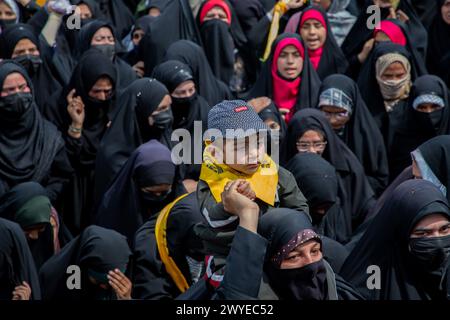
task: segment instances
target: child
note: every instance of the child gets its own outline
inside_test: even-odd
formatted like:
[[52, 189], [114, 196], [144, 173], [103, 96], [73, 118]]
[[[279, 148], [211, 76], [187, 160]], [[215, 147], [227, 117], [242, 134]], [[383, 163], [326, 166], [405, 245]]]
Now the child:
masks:
[[[308, 207], [304, 196], [299, 189], [294, 178], [290, 172], [281, 167], [277, 168], [277, 164], [265, 153], [264, 144], [255, 142], [268, 132], [268, 128], [250, 105], [241, 100], [223, 101], [212, 108], [208, 115], [208, 130], [215, 129], [219, 136], [206, 143], [199, 183], [197, 189], [197, 196], [202, 214], [207, 222], [195, 226], [195, 232], [203, 241], [207, 255], [214, 255], [214, 265], [223, 264], [227, 255], [238, 223], [237, 212], [227, 212], [222, 204], [221, 195], [231, 181], [239, 180], [238, 192], [252, 200], [258, 205], [261, 214], [274, 207], [280, 207], [298, 210], [300, 214], [308, 214]], [[211, 268], [211, 259], [208, 259], [207, 274]], [[245, 152], [240, 152], [245, 144]], [[234, 155], [229, 154], [234, 151]]]

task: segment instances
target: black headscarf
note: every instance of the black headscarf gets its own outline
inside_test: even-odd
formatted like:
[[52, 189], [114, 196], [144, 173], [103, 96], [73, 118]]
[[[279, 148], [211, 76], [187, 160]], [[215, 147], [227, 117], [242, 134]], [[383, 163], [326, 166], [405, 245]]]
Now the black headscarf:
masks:
[[[56, 106], [54, 122], [58, 124], [58, 128], [65, 133], [72, 121], [67, 111], [67, 95], [73, 88], [76, 91], [74, 96], [80, 96], [85, 106], [85, 119], [82, 134], [85, 143], [83, 145], [83, 155], [78, 159], [81, 165], [93, 167], [100, 141], [104, 134], [111, 115], [116, 105], [117, 72], [115, 67], [112, 62], [105, 58], [104, 55], [96, 50], [88, 50], [83, 56], [73, 72], [70, 83], [59, 99], [60, 105]], [[106, 77], [111, 80], [113, 87], [113, 94], [110, 99], [103, 101], [99, 101], [89, 96], [89, 91], [100, 77]]]
[[[313, 224], [317, 232], [341, 243], [345, 243], [352, 237], [352, 229], [351, 220], [347, 219], [341, 207], [340, 199], [338, 197], [338, 180], [335, 168], [328, 162], [319, 155], [310, 153], [299, 153], [290, 160], [286, 167], [294, 176], [299, 188], [305, 196], [310, 207], [310, 212]], [[329, 207], [324, 216], [320, 216], [313, 210], [325, 204]]]
[[344, 75], [331, 75], [324, 80], [320, 89], [320, 94], [329, 89], [337, 89], [343, 92], [351, 100], [352, 108], [350, 118], [343, 130], [342, 134], [339, 135], [346, 144], [355, 155], [363, 166], [366, 174], [376, 194], [380, 194], [388, 184], [389, 178], [389, 174], [388, 161], [385, 147], [383, 137], [364, 101], [361, 96], [359, 89], [355, 82], [350, 78]]
[[[108, 272], [117, 268], [125, 274], [130, 262], [130, 258], [132, 254], [125, 237], [114, 231], [97, 226], [89, 226], [83, 232], [64, 247], [59, 253], [48, 260], [42, 267], [39, 272], [39, 276], [41, 284], [42, 296], [43, 300], [82, 300], [105, 299], [116, 300], [111, 289], [107, 290], [101, 289], [93, 289], [94, 285], [89, 282], [88, 276], [92, 270], [102, 278], [103, 282]], [[81, 289], [76, 289], [70, 290], [67, 285], [67, 273], [68, 267], [74, 265], [80, 267], [81, 281]]]
[[[175, 130], [181, 128], [188, 130], [191, 134], [191, 146], [199, 145], [203, 145], [203, 140], [200, 136], [196, 137], [194, 133], [195, 131], [195, 122], [200, 122], [202, 134], [207, 128], [208, 113], [210, 109], [208, 102], [204, 98], [198, 94], [198, 82], [193, 77], [191, 69], [183, 63], [173, 60], [169, 60], [155, 67], [152, 76], [163, 83], [168, 89], [171, 94], [177, 86], [186, 81], [190, 80], [194, 81], [196, 88], [195, 94], [190, 97], [184, 98], [176, 98], [172, 96], [172, 100], [171, 109], [174, 117], [173, 128]], [[200, 174], [201, 164], [195, 164], [195, 152], [191, 152], [191, 159], [190, 164], [185, 163], [180, 166], [180, 171], [183, 179], [189, 179], [198, 180]]]
[[[206, 130], [207, 124], [208, 114], [210, 107], [204, 98], [196, 92], [192, 97], [186, 98], [176, 98], [172, 96], [172, 111], [174, 118], [173, 129], [184, 128], [193, 133], [194, 128], [194, 121], [202, 121], [203, 126]], [[173, 93], [177, 86], [186, 81], [191, 80], [196, 84], [196, 91], [198, 87], [197, 82], [190, 69], [186, 64], [173, 60], [169, 60], [157, 66], [154, 70], [152, 76], [166, 86], [170, 93]]]
[[90, 22], [83, 26], [79, 32], [77, 46], [77, 55], [80, 56], [88, 50], [96, 47], [91, 45], [91, 42], [94, 35], [98, 30], [105, 27], [110, 29], [115, 39], [115, 44], [114, 48], [115, 52], [112, 60], [117, 70], [117, 88], [124, 88], [137, 78], [136, 72], [132, 68], [129, 64], [116, 55], [121, 51], [121, 46], [119, 38], [116, 35], [114, 27], [110, 23], [103, 21], [99, 20], [95, 20]]
[[41, 293], [37, 271], [24, 234], [19, 225], [13, 222], [0, 218], [0, 300], [11, 300], [15, 286], [22, 285], [23, 280], [27, 282], [31, 289], [31, 293], [30, 300], [41, 300]]
[[[366, 0], [366, 2], [360, 13], [356, 22], [348, 34], [341, 47], [345, 55], [349, 58], [358, 54], [359, 54], [365, 43], [367, 41], [373, 36], [373, 29], [367, 28], [367, 23], [370, 19], [372, 12], [368, 13], [367, 8], [373, 4], [373, 0]], [[409, 18], [409, 20], [406, 24], [406, 31], [405, 35], [410, 34], [411, 36], [411, 44], [420, 54], [424, 58], [426, 54], [427, 46], [427, 40], [428, 36], [427, 31], [424, 27], [411, 4], [411, 0], [401, 0], [399, 4], [398, 9], [403, 11]], [[380, 8], [381, 14], [381, 20], [384, 20], [389, 14], [389, 9], [385, 8]]]
[[[171, 159], [171, 154], [168, 148], [154, 139], [138, 147], [130, 157], [126, 163], [119, 172], [112, 184], [103, 197], [95, 218], [95, 223], [102, 226], [115, 230], [125, 235], [130, 242], [133, 241], [135, 233], [140, 226], [153, 215], [157, 214], [163, 207], [172, 201], [176, 196], [178, 191], [175, 166]], [[145, 194], [140, 190], [143, 188], [161, 184], [172, 184], [171, 192], [165, 195], [164, 199], [152, 200], [144, 200]]]
[[[318, 90], [320, 86], [320, 80], [309, 59], [307, 50], [304, 50], [303, 67], [299, 77], [301, 77], [300, 87], [294, 112], [301, 109], [316, 106], [318, 99]], [[273, 87], [272, 68], [275, 51], [279, 43], [283, 40], [289, 38], [294, 38], [301, 42], [303, 47], [305, 48], [299, 35], [292, 33], [284, 33], [277, 37], [272, 46], [270, 55], [266, 62], [263, 64], [261, 72], [255, 84], [248, 94], [247, 99], [265, 96], [273, 99]]]
[[441, 8], [444, 4], [446, 0], [438, 0], [438, 7], [432, 20], [432, 23], [429, 30], [429, 45], [427, 55], [427, 65], [430, 72], [434, 74], [438, 73], [444, 65], [442, 64], [444, 57], [450, 53], [450, 43], [448, 40], [450, 37], [450, 26], [443, 20], [441, 12]]
[[[323, 49], [318, 67], [316, 71], [321, 80], [322, 80], [328, 76], [337, 73], [343, 73], [347, 70], [348, 66], [348, 62], [341, 49], [337, 43], [331, 29], [331, 25], [329, 21], [326, 12], [320, 7], [316, 6], [312, 6], [302, 11], [302, 16], [311, 10], [319, 12], [325, 21], [326, 37], [325, 43], [323, 44], [322, 49]], [[296, 30], [300, 35], [300, 23], [302, 19], [300, 17]]]
[[282, 162], [286, 163], [298, 153], [296, 147], [297, 139], [303, 135], [307, 130], [315, 130], [323, 133], [327, 142], [327, 144], [322, 156], [326, 160], [335, 167], [337, 173], [339, 190], [338, 195], [342, 202], [341, 205], [344, 211], [347, 221], [352, 221], [353, 230], [363, 221], [368, 211], [374, 203], [374, 193], [364, 172], [364, 169], [357, 158], [339, 137], [334, 132], [325, 116], [320, 110], [307, 108], [299, 111], [295, 114], [289, 125], [286, 138], [284, 141], [282, 151]]
[[272, 120], [277, 123], [280, 127], [280, 129], [278, 133], [279, 144], [281, 145], [285, 137], [287, 128], [286, 122], [285, 122], [277, 108], [273, 102], [272, 100], [269, 105], [263, 109], [258, 113], [259, 117], [264, 121], [268, 120]]
[[204, 7], [210, 1], [204, 1], [201, 5], [196, 20], [202, 39], [204, 49], [210, 65], [215, 76], [229, 86], [234, 71], [235, 55], [235, 49], [240, 51], [245, 51], [247, 44], [247, 40], [241, 28], [240, 23], [233, 8], [228, 1], [224, 0], [223, 4], [229, 8], [231, 15], [229, 18], [230, 24], [218, 19], [214, 19], [207, 21], [201, 21], [201, 13]]
[[244, 1], [236, 0], [229, 0], [235, 9], [237, 16], [238, 17], [244, 33], [248, 36], [250, 31], [266, 13], [266, 11], [263, 6], [259, 0], [248, 0]]
[[[379, 300], [424, 300], [445, 298], [449, 291], [448, 287], [439, 292], [438, 288], [442, 275], [438, 273], [436, 279], [420, 268], [418, 263], [411, 253], [411, 247], [413, 243], [410, 239], [410, 235], [415, 225], [423, 218], [431, 214], [438, 213], [450, 218], [450, 209], [447, 201], [443, 195], [432, 183], [422, 180], [408, 180], [397, 187], [387, 200], [380, 212], [374, 219], [361, 239], [348, 257], [341, 271], [341, 275], [348, 281], [353, 284], [358, 291], [368, 299]], [[370, 290], [367, 285], [368, 277], [367, 268], [372, 265], [377, 266], [381, 273], [381, 289]], [[449, 242], [449, 236], [441, 238], [428, 238], [434, 242], [441, 240]]]
[[450, 135], [443, 135], [441, 136], [435, 137], [424, 143], [420, 146], [418, 148], [422, 155], [425, 161], [434, 174], [439, 180], [447, 189], [447, 200], [450, 200]]
[[[136, 30], [140, 30], [144, 31], [144, 35], [149, 29], [151, 23], [157, 19], [157, 17], [146, 15], [144, 15], [136, 20], [136, 22], [129, 36], [131, 37], [130, 41], [131, 43], [133, 39], [133, 35]], [[129, 44], [133, 47], [131, 47], [130, 51], [126, 53], [121, 57], [132, 66], [139, 62], [140, 61], [139, 52], [139, 43], [137, 46], [132, 43]]]
[[148, 117], [155, 111], [162, 100], [168, 93], [167, 89], [161, 83], [154, 79], [146, 78], [142, 78], [132, 83], [120, 96], [118, 105], [120, 106], [115, 113], [112, 118], [111, 124], [101, 141], [97, 154], [96, 165], [95, 199], [99, 202], [110, 185], [114, 178], [131, 155], [140, 145], [153, 139], [156, 139], [170, 148], [170, 128], [164, 131], [151, 127], [148, 122]]
[[[4, 194], [8, 189], [17, 184], [28, 181], [42, 182], [47, 179], [52, 165], [57, 154], [64, 146], [64, 141], [55, 126], [43, 119], [34, 101], [34, 89], [31, 81], [26, 72], [22, 67], [15, 63], [7, 60], [0, 64], [0, 88], [3, 88], [3, 84], [7, 76], [15, 72], [21, 74], [25, 79], [31, 91], [29, 94], [23, 93], [19, 95], [28, 95], [29, 105], [20, 104], [22, 112], [18, 117], [9, 115], [2, 110], [4, 107], [0, 105], [0, 195]], [[0, 99], [0, 104], [6, 102], [6, 96]], [[16, 94], [9, 97], [18, 96]], [[15, 109], [19, 108], [16, 104]]]
[[[181, 39], [191, 40], [198, 44], [202, 43], [200, 34], [195, 23], [191, 8], [188, 0], [172, 0], [164, 9], [162, 13], [155, 22], [150, 25], [145, 35], [141, 41], [140, 49], [140, 60], [145, 62], [145, 75], [150, 75], [154, 67], [163, 61], [164, 54], [171, 44]], [[205, 57], [205, 63], [208, 63]]]
[[148, 13], [151, 8], [155, 8], [159, 9], [161, 13], [162, 13], [165, 8], [169, 3], [171, 1], [167, 0], [146, 0], [144, 1], [140, 1], [140, 2], [137, 7], [136, 12], [137, 16], [140, 17], [147, 15], [148, 15]]
[[132, 13], [122, 0], [99, 0], [99, 6], [101, 11], [106, 19], [112, 23], [117, 31], [118, 36], [119, 34], [119, 39], [121, 39], [127, 35], [131, 28], [134, 22], [134, 18]]
[[[39, 235], [39, 239], [35, 240], [28, 239], [28, 243], [36, 265], [38, 269], [46, 260], [54, 254], [53, 228], [50, 223], [51, 204], [46, 194], [46, 190], [39, 184], [34, 182], [28, 182], [17, 185], [13, 188], [0, 199], [0, 216], [13, 221], [19, 224], [24, 229], [37, 225], [45, 225], [45, 230]], [[30, 207], [29, 201], [34, 201], [34, 207]]]
[[186, 40], [179, 40], [170, 45], [167, 50], [164, 60], [166, 61], [171, 60], [177, 60], [189, 66], [193, 73], [193, 75], [196, 80], [198, 93], [206, 99], [210, 106], [212, 106], [224, 100], [231, 99], [231, 94], [226, 84], [222, 82], [214, 76], [203, 49], [198, 45], [193, 42]]
[[[155, 216], [148, 221], [136, 232], [134, 254], [136, 260], [134, 273], [135, 277], [133, 292], [133, 297], [137, 299], [161, 299], [165, 298], [174, 299], [181, 293], [170, 276], [167, 272], [165, 266], [161, 260], [155, 234], [155, 229], [157, 217]], [[202, 241], [198, 239], [193, 231], [194, 225], [203, 221], [204, 219], [201, 213], [195, 193], [191, 194], [180, 200], [174, 205], [169, 214], [167, 221], [166, 231], [167, 247], [170, 255], [173, 259], [187, 281], [190, 285], [194, 283], [193, 275], [191, 272], [190, 262], [194, 260], [197, 262], [204, 261], [204, 256], [202, 252]]]
[[45, 40], [39, 38], [30, 25], [19, 23], [9, 27], [1, 34], [0, 41], [0, 58], [7, 59], [12, 59], [12, 55], [17, 44], [20, 40], [27, 39], [31, 41], [36, 46], [39, 51], [39, 56], [24, 55], [13, 58], [18, 62], [20, 61], [16, 59], [27, 59], [23, 63], [24, 69], [27, 64], [26, 71], [32, 80], [35, 90], [34, 94], [36, 103], [43, 115], [45, 115], [45, 105], [48, 98], [52, 93], [61, 89], [62, 88], [61, 84], [56, 78], [52, 68], [53, 67], [50, 53], [48, 47], [40, 42]]

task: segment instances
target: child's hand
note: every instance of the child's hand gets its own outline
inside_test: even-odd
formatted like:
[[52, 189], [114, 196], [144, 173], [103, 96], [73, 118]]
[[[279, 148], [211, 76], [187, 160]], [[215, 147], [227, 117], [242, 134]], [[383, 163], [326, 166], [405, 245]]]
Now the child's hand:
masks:
[[250, 183], [244, 180], [239, 180], [239, 185], [238, 183], [237, 191], [241, 194], [245, 196], [249, 199], [253, 201], [256, 199], [256, 195], [254, 191], [252, 189]]
[[255, 233], [257, 232], [257, 228], [259, 216], [259, 208], [257, 204], [238, 192], [238, 187], [241, 182], [242, 181], [237, 180], [233, 181], [229, 181], [221, 195], [222, 199], [222, 203], [226, 212], [239, 217], [239, 225], [244, 228], [250, 231]]

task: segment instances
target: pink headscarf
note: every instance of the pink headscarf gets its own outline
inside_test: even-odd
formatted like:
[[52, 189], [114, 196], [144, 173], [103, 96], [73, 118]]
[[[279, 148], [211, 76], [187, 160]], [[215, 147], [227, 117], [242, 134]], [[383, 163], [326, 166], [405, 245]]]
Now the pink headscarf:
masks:
[[303, 59], [304, 59], [304, 49], [300, 41], [294, 38], [285, 38], [278, 43], [273, 56], [272, 67], [271, 71], [273, 82], [273, 100], [275, 104], [278, 108], [287, 109], [291, 111], [287, 114], [285, 119], [287, 123], [292, 117], [294, 113], [294, 107], [296, 103], [300, 85], [301, 81], [301, 77], [300, 76], [293, 81], [289, 81], [284, 79], [278, 75], [277, 61], [282, 51], [286, 46], [290, 45], [295, 46]]
[[[312, 9], [303, 13], [300, 20], [299, 28], [301, 28], [306, 21], [311, 19], [316, 20], [322, 24], [323, 25], [326, 31], [327, 26], [324, 18], [321, 13], [317, 10]], [[310, 60], [315, 70], [317, 70], [319, 65], [320, 61], [323, 51], [323, 47], [320, 47], [319, 49], [313, 50], [308, 49], [308, 52]], [[299, 32], [300, 34], [300, 29]]]
[[378, 32], [382, 32], [386, 34], [392, 42], [400, 45], [404, 46], [407, 44], [407, 40], [401, 28], [394, 23], [394, 22], [386, 20], [382, 20], [384, 21], [381, 21], [379, 27], [375, 28], [374, 33], [374, 38]]

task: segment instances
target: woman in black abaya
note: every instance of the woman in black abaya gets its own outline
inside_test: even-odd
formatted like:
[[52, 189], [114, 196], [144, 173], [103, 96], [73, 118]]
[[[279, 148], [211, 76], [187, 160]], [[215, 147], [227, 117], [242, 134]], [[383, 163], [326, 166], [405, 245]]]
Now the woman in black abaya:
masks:
[[[89, 226], [77, 237], [70, 242], [56, 255], [51, 258], [40, 268], [39, 275], [43, 300], [61, 300], [68, 301], [91, 300], [124, 300], [131, 299], [131, 289], [132, 285], [128, 273], [132, 253], [124, 236], [114, 231], [97, 226]], [[72, 275], [81, 277], [78, 283], [80, 288], [70, 289], [68, 277]], [[122, 291], [118, 288], [117, 283], [121, 283]], [[78, 272], [73, 266], [79, 267]]]
[[312, 219], [312, 223], [318, 233], [344, 244], [350, 240], [352, 235], [352, 227], [351, 220], [346, 218], [338, 194], [338, 179], [335, 168], [328, 162], [319, 155], [312, 153], [299, 153], [292, 158], [288, 163], [286, 167], [294, 176], [300, 189], [304, 194], [308, 202]]
[[142, 225], [146, 221], [161, 210], [166, 205], [185, 192], [184, 188], [179, 182], [177, 177], [175, 164], [172, 162], [170, 150], [165, 146], [154, 139], [138, 147], [130, 157], [126, 163], [119, 172], [110, 187], [105, 193], [95, 216], [95, 224], [118, 231], [127, 237], [131, 244], [134, 240], [134, 236], [136, 232]]
[[369, 110], [372, 114], [383, 136], [389, 160], [389, 171], [391, 180], [395, 178], [404, 168], [405, 162], [408, 162], [408, 156], [403, 149], [411, 151], [407, 145], [402, 145], [399, 141], [404, 140], [403, 134], [406, 124], [406, 110], [408, 106], [408, 99], [412, 82], [421, 75], [411, 62], [411, 57], [408, 53], [405, 48], [397, 44], [385, 42], [378, 44], [367, 61], [364, 64], [357, 82], [360, 89], [362, 97], [366, 103]]
[[44, 188], [36, 182], [25, 182], [14, 187], [0, 199], [0, 216], [13, 221], [19, 224], [25, 233], [36, 267], [39, 269], [43, 263], [56, 253], [68, 242], [73, 238], [61, 222], [56, 211], [52, 206]]
[[123, 166], [131, 155], [139, 146], [153, 139], [157, 140], [166, 146], [171, 150], [172, 144], [170, 137], [172, 132], [171, 127], [173, 121], [169, 93], [164, 85], [155, 79], [147, 78], [142, 78], [132, 83], [122, 94], [119, 99], [118, 105], [120, 106], [114, 114], [110, 125], [101, 141], [97, 154], [96, 161], [95, 198], [95, 202], [100, 201], [119, 171]]
[[346, 74], [356, 80], [361, 70], [362, 66], [376, 46], [377, 45], [382, 42], [391, 42], [402, 46], [407, 50], [411, 57], [411, 62], [416, 70], [422, 74], [426, 73], [426, 68], [424, 55], [419, 53], [416, 47], [411, 33], [406, 24], [399, 20], [390, 18], [381, 21], [379, 25], [375, 27], [374, 31], [368, 36], [367, 41], [363, 48], [354, 55], [348, 57], [349, 62], [350, 64]]
[[[450, 210], [447, 200], [440, 190], [431, 183], [423, 180], [408, 180], [397, 187], [387, 200], [379, 213], [374, 219], [344, 264], [341, 275], [354, 286], [366, 299], [377, 300], [446, 300], [450, 291], [450, 284], [448, 277], [450, 238]], [[367, 285], [368, 277], [367, 268], [372, 265], [377, 266], [382, 274], [378, 274], [381, 279], [380, 288], [371, 290]]]
[[0, 41], [0, 58], [7, 59], [12, 59], [24, 67], [32, 81], [35, 89], [34, 95], [36, 104], [43, 115], [46, 116], [45, 106], [49, 96], [62, 88], [62, 82], [57, 80], [56, 73], [52, 70], [53, 66], [52, 61], [52, 50], [45, 41], [37, 36], [29, 25], [19, 23], [9, 27], [1, 34]]
[[282, 149], [282, 163], [286, 163], [295, 156], [298, 152], [306, 152], [317, 153], [335, 167], [338, 179], [338, 193], [345, 216], [353, 231], [363, 222], [368, 212], [375, 202], [373, 191], [364, 172], [364, 169], [356, 157], [340, 138], [336, 135], [328, 121], [321, 111], [307, 108], [297, 112], [289, 125]]
[[116, 70], [112, 62], [104, 58], [104, 55], [96, 50], [90, 50], [83, 56], [72, 74], [71, 81], [66, 91], [61, 94], [58, 105], [53, 106], [54, 114], [54, 120], [63, 134], [66, 141], [66, 148], [71, 162], [76, 173], [65, 193], [64, 206], [61, 213], [66, 224], [73, 234], [78, 234], [90, 221], [89, 217], [94, 204], [95, 161], [100, 142], [106, 130], [111, 118], [111, 114], [116, 106], [116, 81], [117, 77]]
[[91, 48], [95, 48], [101, 51], [114, 64], [117, 71], [117, 88], [122, 89], [129, 85], [133, 81], [137, 78], [137, 74], [130, 65], [121, 58], [117, 56], [118, 51], [120, 48], [119, 39], [115, 36], [115, 32], [112, 25], [103, 21], [95, 20], [83, 26], [79, 32], [77, 46], [77, 53], [79, 57], [85, 52]]
[[[197, 93], [197, 82], [188, 66], [178, 61], [173, 60], [169, 60], [157, 66], [154, 70], [152, 76], [163, 83], [170, 92], [172, 103], [171, 108], [174, 118], [172, 127], [174, 130], [182, 128], [188, 130], [191, 135], [190, 143], [191, 153], [191, 161], [180, 166], [183, 180], [190, 179], [188, 180], [198, 181], [200, 174], [201, 164], [195, 164], [195, 152], [199, 152], [194, 146], [203, 146], [203, 133], [207, 128], [208, 113], [210, 109], [207, 101]], [[195, 135], [195, 123], [200, 126], [201, 137]]]
[[359, 89], [355, 82], [345, 75], [331, 75], [324, 80], [320, 89], [320, 94], [318, 107], [326, 116], [337, 135], [341, 138], [355, 155], [363, 166], [368, 180], [376, 194], [380, 195], [387, 186], [389, 179], [388, 161], [385, 147], [383, 137], [373, 118], [360, 94]]
[[[227, 1], [221, 0], [209, 0], [203, 2], [199, 9], [196, 20], [203, 42], [203, 47], [214, 75], [230, 87], [233, 92], [241, 92], [246, 91], [248, 84], [247, 72], [252, 71], [249, 64], [250, 54], [248, 51], [247, 39], [242, 30], [233, 7]], [[256, 56], [251, 58], [256, 60]]]
[[239, 299], [302, 300], [358, 300], [363, 299], [350, 285], [337, 275], [331, 265], [326, 260], [326, 245], [322, 237], [313, 231], [311, 223], [307, 216], [290, 209], [275, 209], [264, 214], [259, 221], [257, 234], [242, 227], [238, 228], [227, 263], [227, 269], [219, 287], [216, 292], [216, 299]]
[[152, 76], [166, 87], [170, 94], [172, 102], [171, 107], [174, 118], [172, 126], [173, 129], [183, 128], [192, 133], [194, 132], [194, 121], [201, 121], [203, 128], [207, 129], [207, 124], [208, 114], [210, 107], [205, 99], [198, 93], [197, 86], [197, 81], [194, 77], [189, 67], [185, 64], [181, 62], [173, 60], [169, 60], [157, 66], [154, 70]]
[[41, 300], [41, 293], [37, 271], [25, 237], [19, 225], [13, 222], [0, 218], [0, 300]]
[[156, 17], [145, 15], [145, 16], [138, 18], [130, 34], [130, 43], [128, 48], [128, 52], [123, 55], [122, 57], [129, 65], [134, 66], [140, 61], [139, 52], [139, 45], [142, 39], [149, 28], [151, 23], [156, 20]]
[[228, 100], [232, 98], [231, 93], [227, 85], [214, 76], [205, 54], [202, 48], [193, 42], [186, 40], [181, 40], [174, 43], [168, 47], [164, 60], [166, 61], [171, 60], [177, 60], [189, 66], [192, 72], [194, 77], [197, 81], [198, 89], [199, 94], [206, 99], [210, 106], [212, 106], [224, 100]]
[[[320, 86], [320, 80], [310, 61], [308, 54], [308, 50], [304, 50], [304, 46], [299, 35], [290, 33], [286, 33], [278, 36], [272, 45], [271, 53], [267, 61], [263, 64], [261, 72], [255, 84], [248, 94], [247, 98], [255, 98], [265, 96], [270, 97], [285, 118], [286, 122], [290, 120], [296, 111], [305, 108], [316, 106], [318, 97], [318, 90]], [[293, 54], [297, 61], [299, 57], [301, 61], [291, 63], [289, 59], [294, 58], [287, 58], [287, 62], [283, 65], [283, 69], [291, 69], [295, 67], [295, 73], [291, 76], [295, 78], [288, 78], [282, 75], [284, 71], [280, 70], [279, 65], [280, 56], [282, 57], [286, 54], [285, 50], [293, 47], [297, 50]]]
[[341, 49], [337, 43], [331, 30], [327, 15], [320, 7], [314, 7], [316, 6], [307, 8], [303, 11], [299, 22], [296, 28], [298, 34], [300, 34], [307, 49], [310, 60], [313, 66], [321, 80], [332, 74], [343, 73], [348, 69], [348, 62]]
[[[428, 36], [427, 32], [411, 4], [411, 0], [400, 0], [396, 8], [393, 7], [392, 2], [380, 8], [381, 14], [381, 21], [390, 18], [398, 18], [390, 15], [390, 7], [395, 11], [401, 10], [409, 18], [406, 23], [406, 33], [411, 35], [411, 46], [417, 50], [423, 59], [425, 58], [427, 49], [427, 42]], [[342, 45], [342, 50], [349, 60], [360, 53], [366, 43], [373, 36], [373, 29], [367, 28], [367, 22], [371, 20], [372, 11], [367, 12], [367, 8], [372, 5], [374, 5], [374, 0], [366, 0], [365, 4], [357, 20], [348, 34]]]
[[401, 145], [406, 145], [410, 147], [404, 150], [408, 153], [405, 157], [413, 150], [423, 143], [436, 136], [450, 134], [450, 120], [449, 95], [447, 87], [443, 81], [438, 77], [433, 75], [425, 75], [417, 79], [414, 83], [412, 87], [407, 110], [406, 111], [406, 119], [407, 123], [404, 135], [406, 138], [404, 142], [400, 141]]
[[57, 205], [64, 186], [71, 177], [72, 169], [69, 163], [61, 134], [54, 125], [43, 119], [34, 101], [35, 90], [25, 70], [14, 62], [6, 60], [0, 63], [0, 86], [2, 93], [0, 100], [0, 196], [19, 183], [31, 181], [37, 182], [44, 186], [50, 199], [54, 205]]

